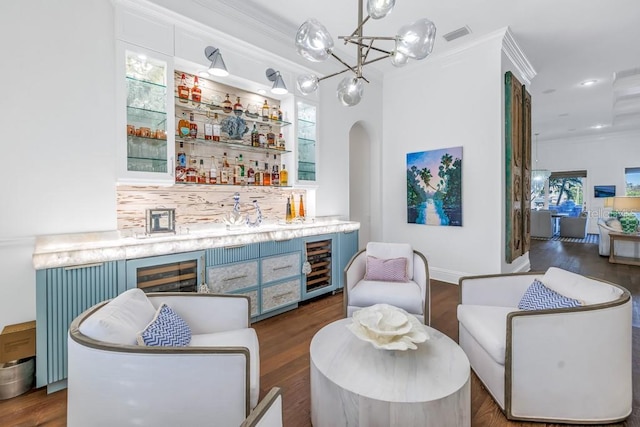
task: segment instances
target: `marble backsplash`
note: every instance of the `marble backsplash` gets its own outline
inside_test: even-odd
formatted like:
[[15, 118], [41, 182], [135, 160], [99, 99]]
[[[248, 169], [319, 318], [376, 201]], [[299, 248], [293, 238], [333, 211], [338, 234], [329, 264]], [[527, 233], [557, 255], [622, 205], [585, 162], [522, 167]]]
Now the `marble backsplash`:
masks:
[[169, 187], [159, 186], [117, 186], [117, 222], [119, 230], [132, 229], [145, 230], [146, 209], [175, 208], [176, 228], [191, 224], [223, 223], [223, 216], [227, 213], [232, 211], [234, 204], [233, 196], [237, 192], [240, 196], [241, 211], [242, 215], [250, 214], [252, 221], [256, 216], [252, 200], [257, 200], [263, 215], [263, 221], [268, 222], [284, 221], [286, 212], [287, 197], [294, 195], [296, 212], [297, 212], [301, 194], [307, 203], [306, 191], [302, 189], [281, 188], [277, 187], [219, 186], [178, 184]]

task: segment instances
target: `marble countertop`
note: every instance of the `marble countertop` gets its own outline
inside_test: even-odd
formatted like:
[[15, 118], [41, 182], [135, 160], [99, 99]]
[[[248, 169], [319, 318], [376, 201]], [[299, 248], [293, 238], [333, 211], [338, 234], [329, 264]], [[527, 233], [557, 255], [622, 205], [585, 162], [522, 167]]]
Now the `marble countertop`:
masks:
[[36, 270], [48, 268], [73, 266], [178, 253], [220, 247], [251, 244], [260, 242], [288, 240], [295, 238], [340, 232], [351, 232], [359, 229], [360, 224], [356, 222], [319, 218], [304, 223], [282, 224], [263, 224], [256, 228], [240, 227], [229, 230], [222, 224], [181, 226], [176, 234], [161, 234], [149, 236], [118, 230], [111, 231], [39, 236], [36, 240], [33, 258], [33, 265]]

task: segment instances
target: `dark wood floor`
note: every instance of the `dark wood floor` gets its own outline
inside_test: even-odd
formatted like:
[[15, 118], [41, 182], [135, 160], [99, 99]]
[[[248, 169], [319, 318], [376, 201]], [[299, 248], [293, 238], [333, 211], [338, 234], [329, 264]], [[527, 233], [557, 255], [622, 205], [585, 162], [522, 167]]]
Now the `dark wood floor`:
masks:
[[[284, 407], [284, 426], [289, 427], [310, 427], [309, 374], [309, 345], [312, 337], [322, 326], [342, 317], [342, 293], [306, 303], [295, 310], [254, 324], [260, 340], [261, 364], [261, 396], [273, 386], [283, 387]], [[615, 282], [629, 289], [635, 298], [640, 296], [640, 267], [609, 264], [606, 258], [597, 255], [597, 245], [551, 241], [533, 241], [530, 255], [532, 270], [543, 271], [550, 265]], [[0, 427], [11, 426], [64, 426], [66, 422], [66, 390], [47, 395], [45, 389], [37, 389], [18, 397], [0, 402]], [[456, 307], [458, 300], [458, 286], [432, 280], [432, 326], [446, 334], [457, 341]], [[556, 426], [549, 424], [508, 422], [476, 377], [472, 374], [471, 395], [472, 425], [492, 427], [519, 426]], [[613, 426], [640, 426], [640, 328], [634, 328], [633, 346], [634, 411], [626, 423]], [[640, 310], [634, 309], [634, 326], [640, 326]]]

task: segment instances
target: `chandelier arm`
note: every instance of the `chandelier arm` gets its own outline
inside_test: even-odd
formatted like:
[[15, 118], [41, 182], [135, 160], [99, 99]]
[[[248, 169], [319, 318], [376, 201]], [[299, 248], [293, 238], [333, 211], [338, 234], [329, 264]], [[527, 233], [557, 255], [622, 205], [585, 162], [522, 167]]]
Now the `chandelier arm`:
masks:
[[343, 39], [346, 41], [352, 41], [352, 39], [361, 40], [388, 40], [386, 41], [395, 40], [399, 38], [396, 36], [366, 36], [362, 35], [364, 36], [338, 36], [338, 39]]
[[375, 41], [371, 40], [367, 47], [367, 48], [363, 55], [362, 53], [361, 56], [360, 67], [362, 68], [364, 65], [371, 50], [373, 42]]
[[372, 60], [367, 61], [362, 64], [362, 66], [363, 66], [379, 61], [388, 58], [388, 55], [384, 55], [386, 56], [381, 56], [376, 58]]
[[[353, 71], [353, 67], [349, 67], [347, 68], [335, 73], [319, 78], [318, 77], [318, 81], [320, 81], [339, 75], [344, 73], [348, 71]], [[365, 82], [370, 83], [369, 80], [364, 77], [361, 77]]]
[[369, 14], [364, 20], [362, 20], [356, 29], [352, 32], [350, 36], [343, 36], [338, 38], [345, 39], [344, 42], [345, 46], [346, 45], [347, 41], [347, 38], [350, 38], [355, 36], [358, 32], [370, 18]]
[[331, 51], [331, 56], [333, 57], [348, 69], [354, 72], [355, 75], [359, 77], [357, 72], [357, 68], [351, 66], [345, 62], [332, 52]]
[[[375, 47], [376, 46], [371, 45], [371, 50], [373, 50], [390, 55], [391, 53], [391, 52], [386, 50]], [[363, 47], [370, 46], [356, 41], [350, 40], [348, 40], [348, 42], [359, 46], [365, 46]]]

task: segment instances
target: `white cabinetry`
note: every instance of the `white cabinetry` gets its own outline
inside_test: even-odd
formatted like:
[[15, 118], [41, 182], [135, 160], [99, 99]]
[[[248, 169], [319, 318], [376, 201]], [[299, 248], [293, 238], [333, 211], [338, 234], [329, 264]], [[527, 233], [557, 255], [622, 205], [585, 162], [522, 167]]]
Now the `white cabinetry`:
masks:
[[173, 91], [173, 58], [140, 47], [118, 42], [117, 46], [118, 86], [117, 98], [118, 112], [117, 116], [118, 182], [164, 184], [173, 184], [175, 157]]
[[297, 145], [297, 181], [302, 183], [307, 182], [315, 183], [318, 179], [317, 174], [318, 167], [317, 160], [317, 106], [307, 101], [300, 100], [296, 102], [296, 125], [297, 133], [296, 137]]

